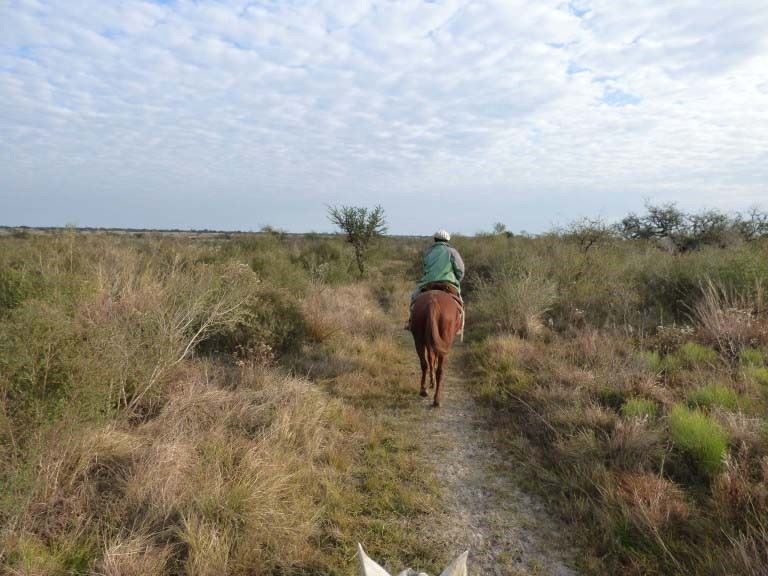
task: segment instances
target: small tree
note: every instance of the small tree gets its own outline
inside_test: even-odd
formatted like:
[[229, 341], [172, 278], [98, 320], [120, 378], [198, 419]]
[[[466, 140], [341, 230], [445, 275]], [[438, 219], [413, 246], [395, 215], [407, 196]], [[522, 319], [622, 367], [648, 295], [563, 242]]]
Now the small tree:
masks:
[[578, 244], [583, 253], [587, 253], [593, 246], [603, 243], [611, 239], [615, 234], [614, 229], [608, 225], [600, 218], [591, 219], [589, 218], [585, 218], [572, 222], [564, 232], [564, 236]]
[[735, 222], [736, 228], [745, 240], [751, 240], [765, 236], [768, 236], [768, 213], [763, 212], [757, 207], [752, 207], [745, 216], [741, 215], [737, 215]]
[[386, 224], [384, 210], [380, 205], [371, 210], [365, 207], [343, 206], [338, 207], [328, 206], [328, 219], [337, 226], [342, 232], [346, 234], [347, 240], [354, 248], [356, 262], [360, 275], [363, 276], [365, 271], [365, 261], [366, 253], [371, 242], [374, 238], [382, 235], [386, 230]]
[[657, 205], [646, 203], [646, 214], [641, 216], [631, 213], [621, 221], [618, 227], [622, 236], [628, 239], [655, 239], [666, 240], [672, 243], [676, 249], [682, 248], [685, 243], [687, 228], [686, 215], [672, 203]]

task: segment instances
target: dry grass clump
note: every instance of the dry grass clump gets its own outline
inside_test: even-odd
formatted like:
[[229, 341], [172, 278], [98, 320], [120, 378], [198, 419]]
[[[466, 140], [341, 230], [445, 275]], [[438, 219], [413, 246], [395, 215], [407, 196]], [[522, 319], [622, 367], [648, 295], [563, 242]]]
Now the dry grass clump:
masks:
[[636, 525], [656, 534], [673, 522], [683, 522], [689, 518], [689, 508], [682, 488], [678, 486], [669, 480], [654, 474], [629, 473], [622, 475], [619, 479], [620, 494], [627, 505], [630, 517]]
[[375, 301], [369, 287], [363, 284], [354, 284], [335, 288], [319, 285], [309, 292], [303, 300], [302, 307], [309, 337], [318, 342], [323, 342], [334, 336], [346, 337], [352, 335], [374, 338], [391, 330], [391, 326], [381, 308]]
[[608, 442], [608, 449], [611, 460], [614, 466], [623, 470], [636, 470], [641, 471], [657, 469], [663, 458], [663, 438], [661, 432], [650, 423], [646, 417], [618, 421], [611, 432]]
[[538, 360], [537, 352], [531, 343], [517, 336], [504, 334], [489, 337], [482, 347], [473, 349], [472, 354], [480, 355], [473, 364], [481, 375], [482, 389], [481, 393], [488, 399], [492, 399], [496, 396], [514, 394], [518, 391], [528, 388], [532, 383], [531, 372]]
[[484, 327], [488, 331], [516, 333], [525, 337], [537, 337], [545, 331], [545, 316], [555, 302], [557, 295], [556, 285], [545, 277], [537, 268], [521, 273], [511, 270], [497, 272], [490, 281], [479, 284], [475, 302], [472, 308], [476, 323]]
[[[274, 370], [250, 366], [242, 369], [236, 389], [226, 389], [199, 377], [180, 385], [155, 419], [136, 427], [120, 428], [113, 426], [75, 434], [60, 430], [67, 440], [51, 441], [50, 448], [41, 454], [37, 486], [32, 500], [17, 521], [15, 529], [44, 543], [49, 550], [56, 550], [62, 542], [74, 542], [106, 572], [127, 573], [149, 569], [157, 575], [181, 566], [185, 574], [266, 573], [315, 561], [311, 538], [318, 533], [322, 510], [320, 502], [327, 483], [338, 482], [334, 453], [345, 448], [337, 427], [343, 408], [307, 382], [287, 377]], [[5, 535], [10, 564], [20, 569], [28, 560], [24, 547]]]
[[745, 531], [729, 537], [730, 547], [719, 557], [718, 573], [724, 576], [735, 574], [747, 576], [765, 576], [765, 568], [768, 564], [768, 527], [763, 520]]
[[151, 536], [144, 534], [139, 534], [123, 537], [117, 536], [111, 541], [106, 544], [102, 557], [95, 566], [95, 572], [107, 576], [143, 576], [153, 574], [163, 574], [172, 557], [173, 551], [170, 545], [157, 545]]
[[740, 449], [726, 458], [722, 471], [715, 480], [712, 487], [713, 500], [718, 514], [722, 517], [742, 527], [754, 520], [763, 517], [768, 511], [768, 456], [763, 456], [755, 462], [749, 457], [749, 448], [743, 443]]
[[723, 525], [734, 526], [728, 532], [729, 546], [724, 549], [720, 561], [719, 569], [721, 574], [763, 575], [768, 564], [768, 532], [765, 518], [768, 517], [768, 456], [763, 455], [755, 461], [754, 455], [749, 453], [753, 450], [743, 442], [739, 449], [726, 459], [723, 470], [712, 485], [712, 497], [718, 518]]
[[738, 358], [745, 349], [766, 341], [766, 324], [763, 317], [764, 310], [762, 285], [758, 284], [755, 294], [746, 294], [727, 289], [709, 280], [702, 290], [702, 297], [694, 309], [694, 317], [699, 325], [702, 336], [715, 345], [732, 360]]

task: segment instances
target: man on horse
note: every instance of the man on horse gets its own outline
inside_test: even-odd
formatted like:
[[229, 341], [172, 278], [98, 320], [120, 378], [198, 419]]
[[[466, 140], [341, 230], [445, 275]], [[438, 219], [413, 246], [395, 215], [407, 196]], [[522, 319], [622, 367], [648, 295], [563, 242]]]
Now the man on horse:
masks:
[[[416, 298], [423, 292], [431, 290], [441, 290], [451, 294], [458, 300], [463, 310], [463, 301], [461, 297], [460, 284], [465, 272], [464, 263], [458, 251], [449, 244], [450, 234], [444, 230], [439, 230], [434, 235], [434, 244], [423, 253], [423, 274], [416, 289], [411, 295], [411, 312]], [[410, 316], [405, 328], [410, 330]]]

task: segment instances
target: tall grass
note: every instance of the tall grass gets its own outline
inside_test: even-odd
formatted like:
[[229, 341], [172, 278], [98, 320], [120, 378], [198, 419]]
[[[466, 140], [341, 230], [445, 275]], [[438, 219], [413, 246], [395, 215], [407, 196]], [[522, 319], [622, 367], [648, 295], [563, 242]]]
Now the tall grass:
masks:
[[[389, 373], [403, 360], [390, 322], [368, 284], [348, 285], [347, 264], [341, 240], [286, 237], [273, 233], [210, 241], [148, 235], [141, 238], [101, 234], [82, 237], [69, 230], [65, 234], [0, 240], [0, 563], [8, 573], [217, 574], [343, 573], [352, 568], [354, 544], [363, 539], [384, 557], [403, 559], [398, 549], [405, 549], [424, 566], [441, 562], [435, 543], [423, 543], [397, 519], [430, 510], [436, 493], [427, 471], [417, 470], [416, 451], [392, 426], [378, 419], [378, 410], [393, 394], [405, 395], [406, 378], [392, 380]], [[388, 287], [399, 301], [408, 293], [392, 275], [376, 287]], [[291, 369], [314, 380], [290, 375]]]
[[[473, 386], [478, 399], [491, 405], [500, 434], [525, 438], [526, 450], [514, 456], [527, 464], [531, 485], [590, 536], [583, 543], [593, 554], [585, 563], [594, 573], [649, 574], [757, 574], [763, 558], [765, 499], [761, 498], [767, 477], [761, 472], [768, 445], [764, 432], [768, 396], [762, 383], [768, 324], [762, 287], [768, 278], [767, 244], [758, 242], [723, 249], [707, 248], [685, 253], [666, 253], [651, 242], [604, 240], [584, 251], [567, 237], [552, 235], [541, 238], [496, 237], [462, 241], [470, 277], [466, 294], [470, 321], [476, 309], [473, 351], [468, 357], [474, 373]], [[513, 313], [509, 313], [509, 279], [535, 278], [539, 290], [517, 290]], [[525, 330], [526, 307], [539, 311], [538, 331]]]
[[[418, 532], [420, 518], [438, 505], [439, 488], [419, 459], [418, 437], [400, 431], [396, 422], [413, 402], [413, 356], [398, 342], [396, 326], [407, 317], [408, 294], [419, 274], [420, 239], [383, 238], [371, 251], [368, 279], [356, 281], [350, 251], [339, 238], [288, 235], [273, 231], [219, 239], [91, 234], [63, 233], [0, 238], [0, 563], [9, 573], [200, 574], [341, 574], [351, 569], [355, 542], [360, 539], [380, 559], [437, 568], [447, 544]], [[768, 279], [768, 244], [760, 241], [672, 254], [650, 242], [604, 238], [587, 249], [572, 235], [551, 234], [536, 238], [501, 235], [455, 239], [469, 270], [464, 284], [472, 387], [503, 439], [507, 439], [536, 489], [584, 535], [583, 570], [597, 574], [760, 574], [764, 563], [768, 440], [764, 434], [768, 384], [765, 356], [768, 326], [762, 287]]]

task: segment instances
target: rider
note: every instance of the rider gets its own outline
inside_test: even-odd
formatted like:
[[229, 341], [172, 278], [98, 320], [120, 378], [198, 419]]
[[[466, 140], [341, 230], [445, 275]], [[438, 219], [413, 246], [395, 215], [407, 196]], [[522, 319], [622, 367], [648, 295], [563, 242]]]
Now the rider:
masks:
[[[457, 297], [462, 304], [460, 289], [460, 284], [465, 272], [464, 263], [458, 251], [449, 244], [450, 234], [442, 229], [434, 233], [434, 244], [425, 251], [423, 257], [423, 275], [416, 289], [411, 295], [411, 310], [416, 299], [421, 292], [433, 289], [441, 289], [450, 293]], [[410, 316], [406, 328], [410, 328]]]

